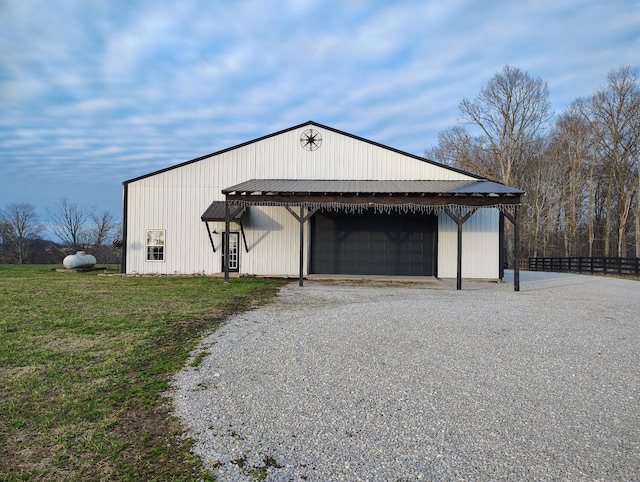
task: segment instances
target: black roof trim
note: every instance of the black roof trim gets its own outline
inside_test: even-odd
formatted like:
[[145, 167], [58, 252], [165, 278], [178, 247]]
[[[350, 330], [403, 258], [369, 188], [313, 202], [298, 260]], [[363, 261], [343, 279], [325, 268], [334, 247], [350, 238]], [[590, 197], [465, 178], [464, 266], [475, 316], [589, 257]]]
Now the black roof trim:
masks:
[[127, 184], [191, 164], [203, 160], [207, 158], [225, 153], [281, 134], [310, 125], [337, 133], [402, 155], [465, 175], [478, 179], [483, 179], [481, 176], [456, 168], [442, 164], [432, 160], [391, 147], [344, 131], [309, 120], [309, 121], [239, 144], [177, 164], [140, 176], [124, 181], [123, 184]]

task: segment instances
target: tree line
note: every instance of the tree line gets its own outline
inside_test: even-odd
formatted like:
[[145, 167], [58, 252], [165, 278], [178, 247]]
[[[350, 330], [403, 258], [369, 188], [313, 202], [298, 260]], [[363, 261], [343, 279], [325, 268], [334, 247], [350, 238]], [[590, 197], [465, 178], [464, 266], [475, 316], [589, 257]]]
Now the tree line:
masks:
[[[65, 256], [82, 250], [92, 253], [99, 263], [117, 263], [119, 259], [118, 245], [117, 241], [121, 227], [110, 212], [93, 208], [88, 209], [64, 198], [50, 208], [46, 208], [46, 225], [42, 223], [35, 207], [27, 203], [10, 203], [0, 210], [0, 264], [26, 264], [39, 262], [60, 263]], [[48, 232], [58, 238], [60, 242], [44, 241], [43, 236]]]
[[464, 99], [460, 102], [458, 124], [439, 133], [437, 145], [424, 152], [426, 157], [526, 191], [522, 212], [521, 252], [525, 256], [595, 256], [640, 257], [640, 90], [637, 67], [621, 66], [608, 73], [605, 85], [588, 97], [576, 98], [558, 116], [551, 112], [547, 82], [515, 67], [506, 66], [486, 83], [474, 99]]

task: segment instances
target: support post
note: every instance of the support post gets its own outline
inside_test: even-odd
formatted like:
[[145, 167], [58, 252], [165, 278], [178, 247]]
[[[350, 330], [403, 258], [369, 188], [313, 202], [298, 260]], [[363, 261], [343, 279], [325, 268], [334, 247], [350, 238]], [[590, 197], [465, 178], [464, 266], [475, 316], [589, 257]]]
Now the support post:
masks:
[[514, 232], [514, 291], [520, 291], [520, 218], [520, 206], [515, 204], [514, 211], [514, 222], [515, 220]]
[[[504, 214], [514, 226], [514, 291], [520, 291], [520, 205], [516, 204], [514, 207], [514, 211], [513, 215], [505, 210]], [[544, 259], [542, 269], [544, 272]]]
[[300, 240], [299, 267], [299, 286], [303, 286], [304, 259], [304, 206], [300, 206], [300, 232], [299, 236]]
[[462, 223], [456, 220], [457, 226], [457, 276], [456, 289], [461, 291], [462, 285]]
[[229, 283], [229, 245], [230, 237], [229, 233], [230, 229], [230, 213], [228, 201], [225, 198], [225, 228], [223, 246], [223, 253], [224, 275], [224, 283], [227, 284]]
[[205, 223], [207, 230], [208, 235], [212, 249], [215, 254], [216, 252], [214, 241], [212, 235], [211, 229], [210, 229], [208, 221], [205, 221]]
[[291, 207], [287, 205], [285, 207], [294, 217], [300, 224], [300, 232], [299, 236], [300, 240], [300, 247], [299, 270], [299, 286], [303, 286], [304, 268], [304, 223], [319, 209], [317, 208], [309, 209], [306, 215], [304, 213], [304, 205], [300, 205], [300, 213], [299, 215], [293, 211]]
[[227, 200], [225, 198], [225, 231], [223, 235], [223, 255], [224, 277], [224, 283], [227, 284], [229, 283], [229, 252], [230, 232], [230, 228], [231, 220], [235, 218], [244, 208], [242, 206], [238, 206], [232, 211]]
[[445, 213], [457, 224], [457, 276], [456, 289], [461, 291], [462, 285], [462, 225], [476, 212], [477, 208], [471, 207], [463, 217], [462, 213], [462, 209], [460, 206], [456, 206], [456, 213], [449, 205], [444, 208]]
[[244, 229], [243, 224], [241, 219], [240, 218], [239, 223], [241, 232], [245, 248], [245, 252], [248, 252], [249, 251]]

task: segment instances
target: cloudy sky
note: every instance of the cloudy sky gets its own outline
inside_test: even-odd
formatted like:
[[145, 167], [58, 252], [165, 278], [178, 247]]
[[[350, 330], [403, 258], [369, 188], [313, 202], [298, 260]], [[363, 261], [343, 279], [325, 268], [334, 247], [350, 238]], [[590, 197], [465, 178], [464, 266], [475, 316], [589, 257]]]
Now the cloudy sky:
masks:
[[122, 181], [312, 120], [418, 155], [436, 143], [438, 133], [457, 122], [459, 101], [474, 97], [488, 80], [507, 63], [547, 82], [555, 112], [560, 112], [575, 98], [589, 95], [606, 83], [607, 72], [622, 65], [640, 66], [640, 1], [636, 0], [281, 0], [179, 0], [0, 0], [0, 208], [16, 202], [33, 204], [44, 219], [45, 209], [65, 197], [72, 203], [109, 211], [120, 220]]

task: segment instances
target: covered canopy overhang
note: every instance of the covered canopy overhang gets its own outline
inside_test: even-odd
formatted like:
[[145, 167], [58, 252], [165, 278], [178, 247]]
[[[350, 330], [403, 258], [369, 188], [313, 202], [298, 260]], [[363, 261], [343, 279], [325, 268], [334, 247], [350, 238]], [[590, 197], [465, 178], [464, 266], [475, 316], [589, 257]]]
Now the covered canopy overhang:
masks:
[[[209, 225], [209, 222], [225, 222], [226, 220], [225, 216], [226, 210], [224, 201], [213, 201], [201, 216], [201, 220], [205, 223], [211, 246], [214, 253], [216, 252], [215, 245], [213, 238], [214, 231], [212, 231]], [[246, 209], [242, 209], [237, 211], [230, 221], [235, 222], [240, 226], [240, 229], [244, 243], [245, 249], [248, 253], [248, 247], [242, 221], [242, 217]]]
[[[484, 179], [460, 180], [305, 180], [253, 179], [222, 190], [226, 200], [224, 204], [226, 229], [225, 236], [229, 234], [229, 223], [249, 206], [283, 206], [300, 222], [300, 262], [299, 285], [303, 285], [304, 237], [304, 223], [318, 210], [346, 210], [354, 212], [370, 209], [386, 213], [394, 211], [431, 213], [443, 211], [458, 225], [457, 289], [461, 289], [462, 269], [462, 226], [478, 208], [497, 208], [514, 224], [514, 289], [519, 292], [519, 208], [523, 191]], [[229, 281], [228, 261], [225, 256], [225, 282]], [[293, 207], [299, 207], [299, 213], [294, 212]]]

